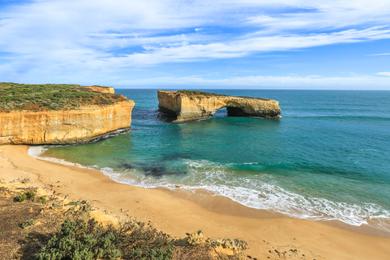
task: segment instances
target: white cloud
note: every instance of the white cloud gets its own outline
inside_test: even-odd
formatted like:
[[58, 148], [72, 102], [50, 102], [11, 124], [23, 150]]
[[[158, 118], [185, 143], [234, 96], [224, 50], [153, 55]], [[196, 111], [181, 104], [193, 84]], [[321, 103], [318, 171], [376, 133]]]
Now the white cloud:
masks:
[[388, 53], [376, 53], [369, 55], [372, 56], [390, 56], [390, 52]]
[[200, 60], [235, 58], [249, 56], [255, 53], [296, 49], [333, 44], [375, 40], [390, 38], [390, 0], [372, 0], [368, 5], [366, 0], [345, 1], [341, 0], [328, 1], [324, 0], [314, 1], [302, 0], [276, 1], [256, 0], [201, 0], [195, 1], [173, 0], [153, 0], [143, 1], [121, 0], [80, 0], [76, 1], [60, 0], [34, 0], [24, 4], [14, 5], [0, 9], [0, 78], [15, 79], [62, 80], [71, 76], [78, 80], [86, 77], [122, 79], [127, 71], [141, 66], [177, 62], [190, 62]]
[[390, 29], [384, 29], [380, 27], [373, 27], [368, 29], [358, 30], [355, 29], [329, 33], [323, 33], [303, 35], [252, 36], [237, 40], [233, 40], [228, 42], [217, 42], [202, 44], [187, 44], [171, 47], [163, 47], [151, 48], [147, 51], [140, 53], [131, 54], [120, 58], [112, 58], [112, 62], [136, 64], [155, 64], [167, 62], [176, 62], [201, 59], [232, 58], [240, 57], [257, 52], [264, 52], [288, 50], [327, 45], [338, 43], [348, 43], [380, 39], [386, 39], [390, 38]]
[[274, 88], [285, 89], [343, 89], [347, 90], [354, 89], [385, 90], [390, 90], [390, 78], [388, 78], [366, 75], [340, 76], [336, 77], [312, 75], [290, 75], [278, 76], [256, 75], [250, 76], [241, 76], [222, 78], [207, 78], [199, 76], [179, 77], [162, 77], [132, 80], [125, 80], [120, 83], [124, 86], [145, 86], [154, 88], [157, 86], [163, 86], [171, 88], [205, 88], [209, 87], [218, 88], [237, 88], [260, 89]]
[[379, 76], [390, 77], [390, 72], [378, 72], [377, 75]]

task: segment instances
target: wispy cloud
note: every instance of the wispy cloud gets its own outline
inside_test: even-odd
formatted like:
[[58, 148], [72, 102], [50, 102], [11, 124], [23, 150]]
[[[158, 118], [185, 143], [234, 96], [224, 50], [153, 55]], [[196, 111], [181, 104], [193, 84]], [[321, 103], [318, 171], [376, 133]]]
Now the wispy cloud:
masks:
[[390, 72], [378, 72], [377, 75], [379, 76], [390, 77]]
[[390, 78], [380, 77], [371, 75], [343, 76], [336, 77], [313, 75], [294, 75], [278, 76], [256, 75], [250, 76], [243, 76], [220, 78], [206, 78], [199, 76], [177, 77], [161, 77], [132, 80], [126, 80], [119, 82], [124, 86], [150, 86], [154, 87], [159, 86], [171, 88], [204, 88], [204, 86], [210, 86], [214, 88], [230, 88], [265, 89], [269, 88], [286, 89], [341, 89], [346, 90], [357, 89], [380, 90], [389, 90]]
[[368, 5], [366, 0], [344, 1], [340, 0], [326, 1], [291, 0], [287, 1], [243, 0], [188, 1], [162, 0], [137, 1], [125, 0], [81, 0], [77, 1], [59, 0], [33, 0], [20, 4], [8, 5], [0, 9], [0, 76], [10, 79], [15, 78], [27, 78], [63, 80], [70, 75], [77, 79], [92, 75], [98, 77], [123, 78], [127, 71], [139, 67], [170, 63], [249, 57], [257, 53], [292, 50], [334, 44], [370, 41], [390, 38], [390, 0], [372, 0]]
[[186, 43], [178, 46], [168, 47], [152, 47], [141, 53], [130, 54], [121, 58], [117, 58], [111, 59], [111, 62], [144, 64], [155, 64], [167, 62], [174, 62], [191, 61], [199, 59], [217, 59], [242, 57], [243, 56], [258, 52], [267, 52], [297, 49], [341, 43], [349, 43], [381, 39], [390, 39], [390, 29], [386, 29], [379, 27], [371, 27], [371, 28], [359, 30], [354, 29], [328, 33], [323, 33], [299, 35], [295, 34], [288, 35], [256, 36], [244, 37], [241, 39], [224, 42], [217, 42], [202, 44], [190, 44]]
[[383, 53], [376, 53], [369, 55], [372, 56], [390, 56], [390, 52], [387, 52]]

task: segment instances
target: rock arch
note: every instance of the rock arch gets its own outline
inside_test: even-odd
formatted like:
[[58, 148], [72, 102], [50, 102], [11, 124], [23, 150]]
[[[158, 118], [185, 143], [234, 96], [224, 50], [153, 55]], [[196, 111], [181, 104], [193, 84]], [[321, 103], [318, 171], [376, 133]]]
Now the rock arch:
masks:
[[243, 116], [254, 117], [275, 118], [279, 118], [281, 113], [278, 101], [270, 99], [230, 96], [194, 91], [158, 91], [159, 109], [164, 114], [173, 119], [174, 122], [182, 122], [203, 119], [213, 116], [216, 111], [222, 108], [226, 107], [228, 116]]

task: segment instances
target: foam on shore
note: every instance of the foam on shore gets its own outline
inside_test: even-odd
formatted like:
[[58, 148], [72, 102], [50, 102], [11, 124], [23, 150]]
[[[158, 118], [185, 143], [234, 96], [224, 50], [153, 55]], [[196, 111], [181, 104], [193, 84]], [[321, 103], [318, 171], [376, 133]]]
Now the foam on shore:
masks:
[[[115, 181], [121, 183], [146, 188], [166, 188], [172, 190], [179, 188], [190, 191], [203, 190], [209, 191], [216, 195], [227, 197], [238, 203], [251, 208], [273, 211], [297, 218], [327, 221], [332, 220], [340, 221], [353, 226], [370, 225], [382, 230], [390, 232], [390, 212], [382, 207], [372, 203], [363, 203], [360, 205], [343, 202], [332, 201], [324, 198], [309, 197], [288, 191], [276, 185], [265, 182], [260, 180], [255, 183], [251, 180], [247, 180], [250, 188], [246, 187], [235, 182], [226, 182], [226, 176], [227, 172], [224, 166], [213, 163], [206, 160], [200, 160], [196, 161], [190, 160], [185, 161], [189, 169], [187, 176], [180, 180], [164, 176], [161, 178], [154, 178], [150, 176], [146, 176], [135, 169], [128, 171], [121, 171], [112, 169], [108, 167], [100, 168], [93, 166], [85, 166], [60, 159], [43, 156], [42, 155], [47, 149], [41, 146], [33, 146], [29, 148], [28, 154], [39, 159], [53, 162], [65, 165], [98, 170]], [[223, 183], [217, 180], [223, 180]]]

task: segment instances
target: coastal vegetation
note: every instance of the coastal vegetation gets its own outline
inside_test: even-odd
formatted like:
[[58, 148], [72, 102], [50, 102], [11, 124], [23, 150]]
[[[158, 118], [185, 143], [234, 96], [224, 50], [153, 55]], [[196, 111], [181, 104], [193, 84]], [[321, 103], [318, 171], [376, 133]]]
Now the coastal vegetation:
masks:
[[221, 239], [217, 240], [205, 238], [202, 232], [189, 233], [183, 238], [175, 238], [153, 227], [152, 223], [146, 223], [130, 219], [121, 223], [102, 222], [94, 218], [91, 213], [95, 210], [88, 201], [73, 201], [67, 202], [54, 196], [48, 196], [40, 194], [34, 189], [28, 188], [16, 191], [0, 186], [0, 204], [2, 211], [0, 218], [0, 259], [38, 259], [42, 260], [79, 259], [167, 259], [241, 259], [245, 256], [243, 252], [248, 247], [245, 241], [234, 239]]
[[6, 83], [0, 83], [0, 112], [7, 112], [15, 110], [30, 110], [34, 111], [53, 110], [65, 110], [74, 109], [84, 105], [107, 105], [116, 103], [116, 102], [125, 100], [124, 96], [108, 93], [103, 93], [95, 91], [92, 89], [78, 85], [66, 84], [28, 84]]
[[[224, 94], [207, 92], [195, 90], [177, 90], [176, 93], [181, 94], [183, 94], [191, 96], [196, 96], [217, 97], [229, 97], [229, 96]], [[243, 96], [234, 96], [239, 98], [254, 99], [265, 100], [269, 100], [269, 99], [257, 97]]]

